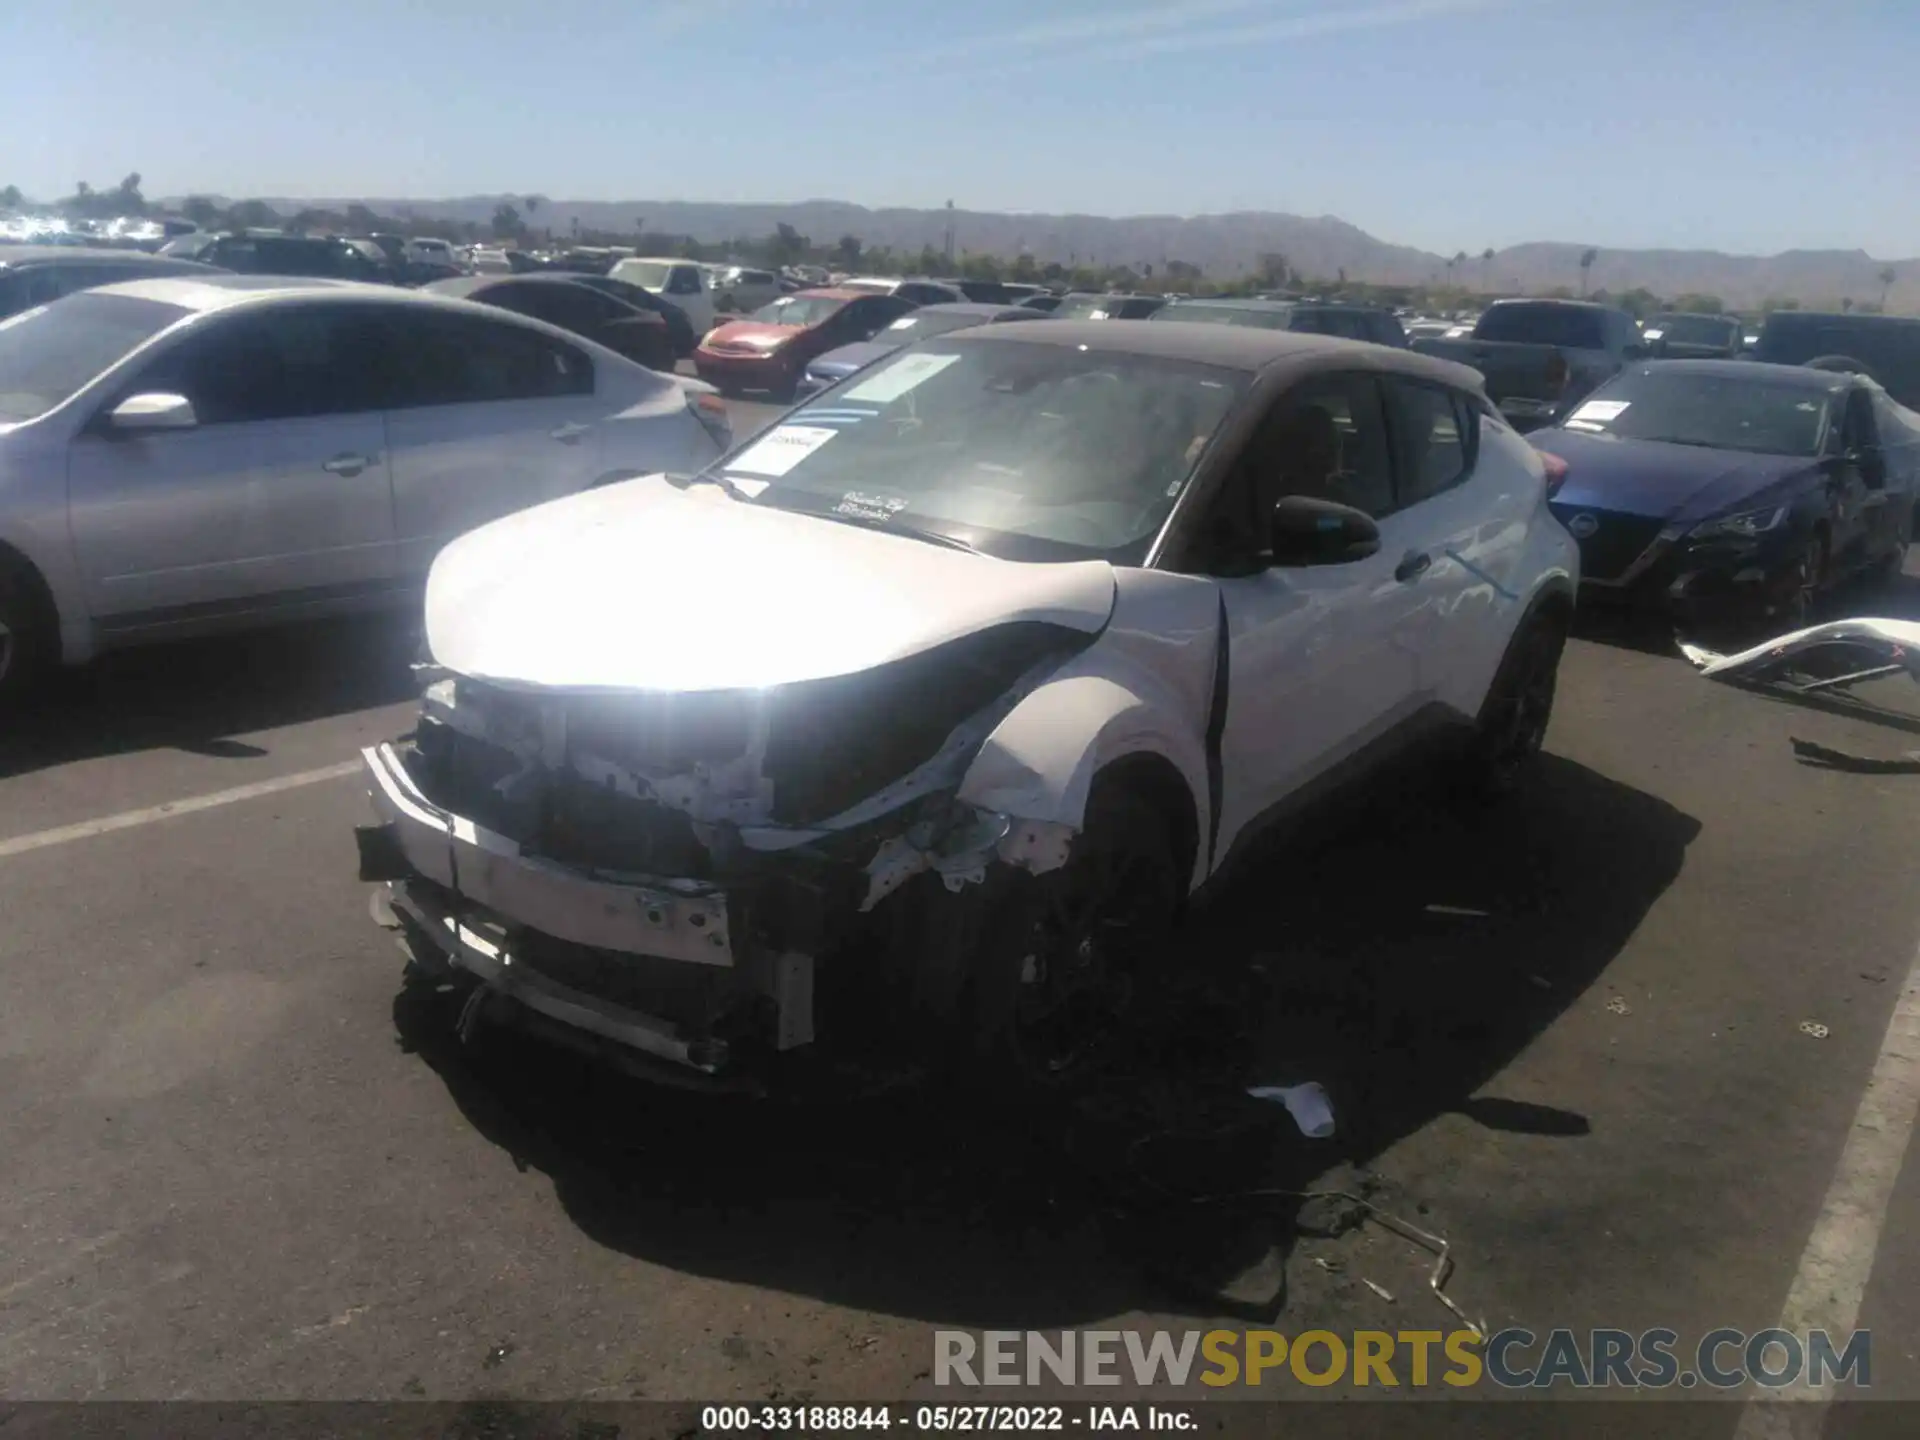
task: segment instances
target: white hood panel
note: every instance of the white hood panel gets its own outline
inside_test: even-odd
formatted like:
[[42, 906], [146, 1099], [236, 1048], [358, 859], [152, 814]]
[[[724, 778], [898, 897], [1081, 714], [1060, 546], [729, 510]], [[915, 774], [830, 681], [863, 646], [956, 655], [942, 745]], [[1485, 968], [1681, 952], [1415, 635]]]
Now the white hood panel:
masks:
[[571, 496], [494, 522], [447, 545], [432, 567], [426, 594], [426, 634], [436, 662], [459, 674], [511, 684], [577, 690], [690, 691], [762, 687], [859, 672], [1008, 621], [1046, 621], [1091, 634], [1102, 630], [1114, 605], [1115, 580], [1106, 562], [1020, 565], [835, 522], [747, 505], [706, 484], [682, 492], [656, 476]]

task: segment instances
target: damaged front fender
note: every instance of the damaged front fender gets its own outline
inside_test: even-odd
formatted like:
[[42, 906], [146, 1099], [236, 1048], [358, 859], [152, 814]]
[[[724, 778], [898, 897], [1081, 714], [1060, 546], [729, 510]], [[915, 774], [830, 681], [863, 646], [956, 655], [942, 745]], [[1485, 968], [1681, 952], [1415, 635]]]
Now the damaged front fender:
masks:
[[[1033, 847], [1049, 853], [1059, 834], [1076, 834], [1083, 822], [1093, 779], [1100, 771], [1129, 756], [1149, 753], [1168, 761], [1179, 774], [1192, 805], [1197, 834], [1206, 835], [1210, 824], [1208, 774], [1202, 726], [1193, 724], [1180, 700], [1147, 672], [1094, 651], [1066, 669], [1015, 707], [987, 738], [959, 786], [956, 798], [980, 811], [1009, 817], [1016, 854]], [[1194, 885], [1204, 876], [1205, 856], [1195, 855]]]

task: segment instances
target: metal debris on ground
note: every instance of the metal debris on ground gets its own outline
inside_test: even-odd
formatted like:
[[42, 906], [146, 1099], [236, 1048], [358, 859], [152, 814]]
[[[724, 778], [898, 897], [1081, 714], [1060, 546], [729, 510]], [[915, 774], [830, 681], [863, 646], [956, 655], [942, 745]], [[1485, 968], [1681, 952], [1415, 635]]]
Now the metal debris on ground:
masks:
[[1437, 1300], [1480, 1340], [1484, 1341], [1490, 1333], [1483, 1321], [1472, 1320], [1444, 1290], [1455, 1269], [1448, 1241], [1385, 1211], [1360, 1196], [1344, 1191], [1269, 1189], [1264, 1188], [1221, 1195], [1190, 1197], [1189, 1203], [1197, 1205], [1222, 1203], [1261, 1198], [1308, 1200], [1342, 1200], [1358, 1207], [1383, 1227], [1435, 1255], [1435, 1264], [1428, 1278], [1428, 1288]]
[[1394, 1303], [1394, 1296], [1382, 1286], [1371, 1280], [1362, 1277], [1362, 1283], [1375, 1294], [1389, 1303]]
[[1606, 1008], [1611, 1012], [1618, 1015], [1626, 1015], [1631, 1013], [1631, 1007], [1623, 998], [1616, 996], [1607, 1002]]
[[1813, 1038], [1820, 1039], [1827, 1038], [1831, 1032], [1827, 1025], [1809, 1020], [1800, 1023], [1799, 1028], [1801, 1032]]
[[[1793, 632], [1732, 655], [1722, 655], [1681, 640], [1678, 648], [1707, 678], [1759, 680], [1803, 693], [1846, 688], [1864, 681], [1903, 672], [1920, 681], [1920, 622], [1871, 618], [1860, 618], [1815, 626]], [[1830, 655], [1852, 650], [1874, 662], [1835, 677], [1790, 679], [1788, 662], [1811, 652], [1827, 651]]]
[[1315, 1139], [1327, 1138], [1335, 1132], [1335, 1120], [1330, 1097], [1317, 1081], [1288, 1086], [1265, 1085], [1248, 1087], [1246, 1093], [1252, 1098], [1279, 1102], [1284, 1105], [1305, 1137]]
[[1816, 767], [1864, 774], [1920, 774], [1920, 751], [1908, 751], [1898, 756], [1867, 756], [1839, 750], [1797, 738], [1791, 738], [1792, 749], [1801, 762]]
[[1330, 1274], [1338, 1274], [1344, 1270], [1343, 1262], [1322, 1257], [1315, 1257], [1314, 1262], [1318, 1267]]
[[483, 1359], [483, 1368], [491, 1370], [497, 1368], [508, 1358], [513, 1354], [516, 1348], [512, 1342], [505, 1342], [492, 1348]]

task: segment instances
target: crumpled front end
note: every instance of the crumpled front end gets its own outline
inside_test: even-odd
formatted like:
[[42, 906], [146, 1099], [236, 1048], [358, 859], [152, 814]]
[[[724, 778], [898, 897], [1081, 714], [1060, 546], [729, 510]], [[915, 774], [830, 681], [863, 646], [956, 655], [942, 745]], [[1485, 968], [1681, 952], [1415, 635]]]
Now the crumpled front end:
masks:
[[547, 1021], [697, 1076], [725, 1077], [814, 1042], [822, 1025], [852, 1039], [844, 1015], [901, 1012], [860, 1002], [890, 988], [917, 999], [950, 993], [959, 914], [997, 868], [1042, 873], [1066, 862], [1070, 828], [985, 810], [955, 798], [968, 766], [1008, 711], [1092, 637], [1043, 623], [1007, 624], [861, 674], [754, 691], [563, 693], [431, 672], [419, 725], [409, 740], [362, 751], [377, 823], [359, 831], [362, 878], [383, 883], [419, 963], [458, 972]]

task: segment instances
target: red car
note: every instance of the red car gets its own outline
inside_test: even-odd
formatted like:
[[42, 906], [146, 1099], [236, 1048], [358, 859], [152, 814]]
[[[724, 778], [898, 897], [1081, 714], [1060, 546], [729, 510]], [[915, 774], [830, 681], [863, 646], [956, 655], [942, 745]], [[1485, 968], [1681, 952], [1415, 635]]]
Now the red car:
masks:
[[832, 349], [869, 339], [916, 305], [901, 297], [846, 289], [824, 288], [801, 291], [769, 303], [745, 318], [717, 325], [697, 346], [693, 357], [698, 377], [725, 392], [764, 391], [789, 401], [808, 361]]

